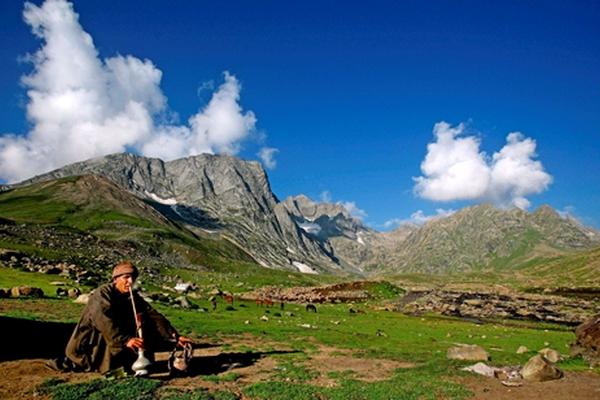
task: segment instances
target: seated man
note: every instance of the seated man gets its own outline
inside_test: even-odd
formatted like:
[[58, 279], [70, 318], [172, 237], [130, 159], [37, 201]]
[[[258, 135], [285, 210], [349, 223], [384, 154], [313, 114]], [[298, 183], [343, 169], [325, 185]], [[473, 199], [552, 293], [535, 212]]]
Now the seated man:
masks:
[[[133, 296], [138, 314], [135, 317], [129, 291], [138, 275], [138, 269], [130, 262], [121, 262], [113, 268], [112, 281], [99, 287], [92, 293], [79, 321], [66, 347], [66, 358], [50, 361], [48, 366], [62, 370], [95, 371], [103, 373], [116, 368], [123, 367], [128, 371], [136, 358], [138, 349], [144, 349], [152, 352], [169, 341], [177, 342], [178, 347], [192, 342], [191, 340], [179, 335], [166, 318], [155, 310], [134, 291]], [[137, 336], [136, 318], [142, 325], [143, 339]]]

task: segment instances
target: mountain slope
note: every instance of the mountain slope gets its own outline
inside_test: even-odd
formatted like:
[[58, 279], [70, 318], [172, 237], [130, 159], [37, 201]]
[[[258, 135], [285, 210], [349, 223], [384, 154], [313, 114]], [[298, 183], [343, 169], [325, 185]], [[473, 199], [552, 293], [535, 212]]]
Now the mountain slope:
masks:
[[198, 268], [198, 261], [209, 263], [226, 258], [231, 261], [253, 263], [252, 257], [228, 241], [217, 238], [201, 237], [168, 219], [145, 202], [104, 177], [84, 175], [28, 185], [0, 193], [0, 247], [22, 251], [28, 254], [59, 262], [72, 263], [98, 273], [124, 259], [130, 259], [144, 267], [154, 268], [154, 273], [164, 266]]
[[205, 154], [167, 162], [158, 159], [142, 157], [130, 154], [115, 154], [74, 164], [20, 183], [22, 185], [70, 176], [93, 174], [104, 176], [138, 197], [145, 199], [168, 217], [181, 223], [198, 232], [214, 232], [224, 236], [251, 254], [256, 261], [264, 266], [291, 269], [306, 269], [310, 271], [324, 271], [343, 272], [326, 245], [305, 234], [292, 219], [287, 211], [278, 201], [271, 191], [267, 176], [258, 162], [247, 162], [231, 156], [218, 156]]
[[386, 271], [405, 272], [424, 272], [435, 273], [465, 271], [487, 267], [505, 268], [518, 265], [536, 257], [551, 257], [579, 250], [592, 248], [599, 243], [600, 236], [594, 231], [582, 226], [572, 219], [562, 217], [548, 206], [544, 206], [532, 213], [518, 209], [506, 210], [499, 210], [490, 205], [484, 204], [463, 209], [448, 217], [432, 220], [410, 234], [392, 253], [380, 254], [380, 262]]

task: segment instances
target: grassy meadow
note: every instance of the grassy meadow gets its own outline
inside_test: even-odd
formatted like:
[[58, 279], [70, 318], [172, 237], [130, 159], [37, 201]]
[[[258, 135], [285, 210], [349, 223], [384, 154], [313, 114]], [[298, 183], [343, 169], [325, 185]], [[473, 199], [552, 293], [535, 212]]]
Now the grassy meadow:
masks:
[[[446, 349], [458, 343], [481, 345], [491, 354], [491, 365], [502, 366], [523, 364], [540, 349], [549, 346], [567, 355], [569, 343], [575, 339], [572, 329], [558, 325], [505, 321], [481, 324], [434, 315], [416, 317], [385, 310], [381, 307], [392, 295], [385, 286], [375, 284], [371, 289], [379, 295], [378, 299], [363, 303], [317, 305], [317, 313], [307, 312], [303, 304], [285, 304], [282, 310], [277, 302], [271, 309], [258, 306], [253, 302], [235, 301], [232, 307], [220, 302], [214, 312], [206, 296], [190, 300], [200, 308], [193, 310], [185, 310], [159, 304], [154, 306], [167, 316], [182, 334], [191, 336], [200, 344], [220, 344], [223, 353], [242, 357], [246, 354], [253, 359], [271, 358], [273, 364], [265, 371], [260, 371], [262, 379], [251, 382], [242, 374], [226, 370], [196, 375], [189, 379], [185, 388], [171, 385], [168, 381], [149, 379], [144, 380], [129, 378], [113, 382], [104, 378], [75, 383], [53, 379], [48, 381], [36, 390], [56, 400], [104, 399], [289, 399], [468, 399], [469, 392], [456, 378], [467, 374], [459, 369], [473, 363], [446, 360]], [[0, 299], [0, 316], [59, 322], [76, 322], [83, 306], [58, 298], [39, 299]], [[404, 367], [394, 368], [382, 380], [362, 380], [351, 367], [328, 369], [327, 365], [318, 366], [311, 359], [319, 356], [326, 349], [330, 350], [328, 362], [335, 362], [337, 356], [350, 357], [375, 369], [383, 362], [396, 362]], [[582, 359], [567, 359], [559, 364], [565, 371], [580, 371], [589, 369]], [[2, 268], [2, 285], [10, 285], [25, 278], [22, 274]], [[208, 287], [212, 281], [233, 277], [224, 272], [210, 272], [204, 279]], [[522, 345], [531, 350], [527, 354], [516, 354], [516, 349]], [[39, 279], [42, 287], [45, 283], [39, 274], [28, 274]]]

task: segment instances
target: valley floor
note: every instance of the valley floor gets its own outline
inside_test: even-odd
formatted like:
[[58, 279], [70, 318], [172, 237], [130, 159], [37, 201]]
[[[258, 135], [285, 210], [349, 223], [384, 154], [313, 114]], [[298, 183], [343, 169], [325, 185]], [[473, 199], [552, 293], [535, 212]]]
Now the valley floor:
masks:
[[[229, 393], [239, 399], [252, 399], [269, 398], [247, 396], [244, 392], [244, 387], [270, 381], [282, 371], [278, 355], [295, 352], [287, 346], [275, 343], [259, 343], [253, 338], [242, 335], [236, 338], [229, 338], [223, 343], [216, 345], [206, 345], [194, 351], [194, 362], [188, 377], [169, 378], [164, 368], [152, 374], [150, 378], [160, 380], [162, 384], [155, 394], [158, 398], [170, 398], [168, 393], [180, 393], [181, 399], [194, 398], [204, 399], [209, 397], [182, 397], [186, 394], [197, 393]], [[464, 398], [493, 400], [498, 399], [526, 400], [531, 399], [559, 400], [576, 398], [580, 400], [594, 400], [600, 398], [600, 376], [595, 372], [566, 372], [564, 379], [548, 382], [527, 382], [521, 387], [505, 387], [496, 379], [470, 375], [451, 378], [449, 380], [464, 386], [470, 394], [466, 394]], [[414, 363], [382, 359], [367, 359], [353, 357], [347, 350], [326, 346], [319, 346], [304, 356], [304, 365], [315, 374], [306, 383], [316, 387], [335, 388], [338, 384], [336, 374], [351, 374], [360, 382], [375, 382], [390, 379], [397, 368], [416, 368]], [[65, 383], [74, 384], [102, 378], [100, 374], [88, 373], [62, 373], [48, 369], [45, 365], [46, 359], [29, 359], [0, 362], [0, 398], [8, 400], [53, 399], [49, 393], [40, 393], [39, 387], [52, 379], [59, 379]], [[270, 348], [269, 352], [251, 351], [247, 353], [233, 352], [229, 350], [241, 346], [252, 348]], [[157, 355], [157, 364], [163, 367], [168, 354], [162, 353]], [[438, 399], [463, 398], [449, 394], [434, 397]], [[352, 397], [370, 399], [395, 398], [396, 397]], [[307, 395], [300, 398], [324, 398]]]

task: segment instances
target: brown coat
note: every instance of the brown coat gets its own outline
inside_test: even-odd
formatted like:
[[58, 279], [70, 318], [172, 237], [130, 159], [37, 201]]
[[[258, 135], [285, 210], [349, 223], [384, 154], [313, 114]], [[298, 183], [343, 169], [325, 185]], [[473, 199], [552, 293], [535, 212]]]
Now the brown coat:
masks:
[[[73, 333], [66, 347], [66, 355], [77, 367], [87, 371], [98, 371], [102, 373], [123, 366], [127, 368], [136, 357], [135, 353], [125, 346], [129, 339], [136, 336], [136, 330], [134, 314], [129, 294], [123, 294], [117, 291], [113, 283], [108, 283], [96, 289], [91, 296]], [[154, 309], [136, 293], [134, 293], [137, 311], [141, 316], [145, 347], [151, 351], [158, 342], [172, 339], [178, 334], [165, 317]]]

